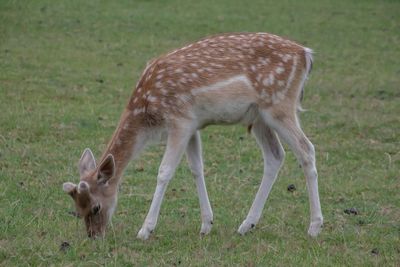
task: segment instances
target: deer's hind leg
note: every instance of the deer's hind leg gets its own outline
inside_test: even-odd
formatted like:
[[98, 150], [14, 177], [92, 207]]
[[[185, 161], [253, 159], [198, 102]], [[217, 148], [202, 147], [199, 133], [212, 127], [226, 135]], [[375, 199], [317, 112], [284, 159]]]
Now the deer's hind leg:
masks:
[[264, 167], [263, 177], [261, 183], [252, 205], [246, 218], [240, 226], [238, 232], [243, 235], [256, 225], [260, 218], [266, 201], [273, 185], [276, 179], [281, 166], [284, 160], [284, 155], [285, 153], [279, 140], [275, 132], [265, 124], [262, 118], [258, 118], [252, 128], [252, 132], [263, 153]]
[[278, 111], [271, 113], [266, 110], [261, 112], [262, 116], [266, 123], [274, 129], [278, 134], [290, 147], [302, 167], [305, 174], [310, 204], [311, 220], [308, 232], [309, 235], [314, 237], [318, 235], [322, 228], [323, 221], [318, 190], [318, 177], [315, 158], [315, 150], [313, 145], [305, 135], [302, 130], [299, 123], [296, 112], [288, 112]]

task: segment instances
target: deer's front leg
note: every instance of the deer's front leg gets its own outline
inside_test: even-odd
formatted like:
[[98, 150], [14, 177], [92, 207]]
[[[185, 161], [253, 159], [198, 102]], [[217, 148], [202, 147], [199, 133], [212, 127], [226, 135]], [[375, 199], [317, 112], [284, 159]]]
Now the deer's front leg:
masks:
[[201, 212], [201, 216], [202, 222], [200, 233], [201, 235], [205, 235], [209, 233], [212, 228], [213, 218], [213, 214], [209, 200], [205, 183], [203, 167], [202, 153], [201, 146], [201, 141], [199, 132], [197, 131], [191, 138], [188, 144], [186, 152], [189, 166], [194, 177], [196, 182], [196, 186], [199, 198]]
[[168, 184], [171, 179], [172, 178], [179, 163], [186, 146], [189, 139], [193, 132], [186, 132], [182, 130], [174, 129], [173, 131], [169, 132], [168, 137], [166, 149], [159, 170], [157, 178], [157, 185], [150, 208], [142, 227], [138, 233], [137, 238], [144, 240], [148, 239], [150, 235], [153, 231], [157, 223], [158, 218], [162, 201]]

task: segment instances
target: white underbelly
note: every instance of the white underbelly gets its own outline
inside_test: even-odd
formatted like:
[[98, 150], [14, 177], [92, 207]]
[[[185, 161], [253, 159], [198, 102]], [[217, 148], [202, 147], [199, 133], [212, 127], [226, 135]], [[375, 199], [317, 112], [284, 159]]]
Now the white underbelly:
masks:
[[254, 121], [258, 114], [258, 109], [256, 103], [256, 92], [247, 77], [243, 75], [240, 75], [205, 87], [195, 88], [191, 90], [194, 100], [193, 110], [192, 111], [200, 129], [210, 124], [232, 124], [237, 123], [250, 124]]

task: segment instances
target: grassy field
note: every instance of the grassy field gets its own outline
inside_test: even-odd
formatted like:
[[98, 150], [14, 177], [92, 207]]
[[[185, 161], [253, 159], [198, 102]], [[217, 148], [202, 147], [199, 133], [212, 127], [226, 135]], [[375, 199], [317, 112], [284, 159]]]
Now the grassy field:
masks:
[[[15, 1], [1, 0], [0, 8], [0, 266], [98, 266], [400, 266], [400, 1], [310, 1], [231, 1], [183, 1]], [[285, 164], [267, 202], [261, 221], [254, 231], [243, 237], [235, 232], [249, 209], [261, 179], [263, 165], [261, 154], [253, 138], [241, 126], [209, 127], [203, 131], [206, 180], [214, 213], [214, 227], [210, 236], [199, 238], [200, 214], [195, 185], [185, 161], [181, 164], [167, 191], [157, 229], [151, 239], [145, 242], [135, 239], [148, 209], [156, 182], [156, 174], [163, 150], [161, 146], [148, 149], [139, 160], [130, 164], [124, 175], [118, 206], [106, 239], [93, 241], [87, 238], [82, 223], [68, 213], [74, 209], [72, 200], [61, 189], [62, 182], [78, 180], [77, 162], [84, 148], [90, 147], [98, 158], [109, 139], [146, 61], [164, 52], [210, 34], [240, 31], [265, 31], [288, 37], [316, 50], [314, 68], [307, 85], [303, 105], [308, 111], [301, 114], [303, 128], [316, 147], [321, 200], [325, 221], [323, 232], [314, 240], [307, 236], [309, 209], [304, 177], [291, 152], [287, 150]], [[359, 215], [347, 215], [343, 210], [354, 207]], [[291, 193], [287, 191], [288, 184], [295, 184], [297, 190]], [[59, 250], [62, 242], [68, 242], [69, 248]]]

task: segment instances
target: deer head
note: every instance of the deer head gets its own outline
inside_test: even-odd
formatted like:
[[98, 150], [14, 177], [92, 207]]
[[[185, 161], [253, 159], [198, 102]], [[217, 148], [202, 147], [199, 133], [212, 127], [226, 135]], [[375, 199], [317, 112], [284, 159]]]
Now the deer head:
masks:
[[115, 173], [115, 164], [113, 155], [108, 154], [97, 168], [95, 159], [90, 149], [85, 149], [79, 162], [80, 181], [77, 185], [70, 182], [63, 183], [63, 190], [71, 196], [75, 203], [77, 214], [84, 219], [88, 236], [94, 238], [99, 235], [104, 236], [105, 230], [108, 223], [116, 206], [117, 194], [115, 186], [110, 183], [110, 179], [114, 177]]

